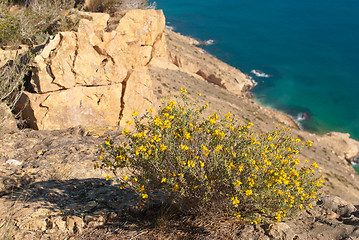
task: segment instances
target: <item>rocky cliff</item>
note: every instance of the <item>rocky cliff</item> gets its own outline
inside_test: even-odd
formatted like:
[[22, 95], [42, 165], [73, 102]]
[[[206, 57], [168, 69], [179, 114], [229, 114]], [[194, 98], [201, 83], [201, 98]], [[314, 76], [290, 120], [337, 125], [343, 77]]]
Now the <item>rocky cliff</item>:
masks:
[[19, 103], [18, 110], [26, 107], [22, 112], [23, 117], [32, 129], [64, 129], [80, 125], [96, 125], [121, 126], [129, 119], [132, 112], [141, 111], [155, 104], [152, 86], [152, 80], [147, 70], [153, 66], [164, 66], [185, 71], [238, 94], [251, 84], [243, 73], [223, 63], [219, 66], [211, 65], [202, 66], [196, 63], [195, 57], [189, 52], [180, 56], [171, 51], [167, 52], [167, 46], [164, 35], [165, 19], [161, 10], [130, 10], [121, 12], [114, 16], [103, 13], [82, 13], [82, 19], [77, 32], [62, 32], [51, 38], [42, 51], [35, 58], [30, 84]]

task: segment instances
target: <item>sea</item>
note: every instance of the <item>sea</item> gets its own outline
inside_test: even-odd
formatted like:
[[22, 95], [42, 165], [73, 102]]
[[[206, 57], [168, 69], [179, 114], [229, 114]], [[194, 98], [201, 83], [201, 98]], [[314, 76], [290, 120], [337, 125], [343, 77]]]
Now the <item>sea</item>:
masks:
[[201, 1], [183, 0], [179, 1], [169, 0], [156, 0], [157, 9], [163, 9], [166, 19], [167, 27], [183, 34], [194, 38], [200, 41], [208, 41], [209, 45], [203, 47], [206, 51], [227, 63], [239, 69], [258, 83], [252, 91], [256, 101], [264, 105], [286, 113], [294, 118], [300, 125], [304, 129], [315, 133], [322, 134], [332, 131], [350, 133], [352, 138], [359, 140], [359, 0], [276, 0], [272, 1], [264, 0], [211, 0]]

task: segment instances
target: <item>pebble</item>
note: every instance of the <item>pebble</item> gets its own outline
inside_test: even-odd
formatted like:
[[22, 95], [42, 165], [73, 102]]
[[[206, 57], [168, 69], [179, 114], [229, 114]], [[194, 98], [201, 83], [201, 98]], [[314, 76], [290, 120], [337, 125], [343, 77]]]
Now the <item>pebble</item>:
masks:
[[11, 165], [19, 166], [22, 165], [23, 162], [21, 162], [17, 160], [13, 159], [10, 159], [6, 161], [6, 164]]

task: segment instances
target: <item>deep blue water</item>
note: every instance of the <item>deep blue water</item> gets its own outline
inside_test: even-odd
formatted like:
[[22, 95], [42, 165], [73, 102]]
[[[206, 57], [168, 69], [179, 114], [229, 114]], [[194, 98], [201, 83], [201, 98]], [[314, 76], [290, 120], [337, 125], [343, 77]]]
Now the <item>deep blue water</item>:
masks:
[[[251, 1], [239, 0], [215, 0], [197, 1], [183, 0], [179, 1], [157, 0], [157, 8], [164, 10], [168, 25], [173, 26], [177, 32], [202, 40], [213, 39], [215, 44], [203, 47], [210, 53], [253, 77], [259, 83], [253, 90], [258, 102], [290, 114], [295, 117], [305, 111], [309, 119], [302, 121], [303, 127], [310, 131], [321, 133], [332, 131], [349, 132], [353, 138], [359, 140], [359, 109], [358, 105], [359, 83], [359, 0], [276, 0], [272, 1], [264, 0]], [[258, 69], [273, 76], [269, 78], [256, 77], [250, 74], [251, 69]]]

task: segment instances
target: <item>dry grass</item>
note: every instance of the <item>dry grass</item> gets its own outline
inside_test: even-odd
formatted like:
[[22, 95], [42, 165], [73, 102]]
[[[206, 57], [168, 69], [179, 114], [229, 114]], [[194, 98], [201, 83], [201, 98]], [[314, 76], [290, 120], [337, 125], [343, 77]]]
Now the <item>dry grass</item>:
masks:
[[14, 238], [15, 232], [15, 224], [12, 218], [12, 216], [10, 212], [7, 217], [6, 215], [4, 219], [0, 219], [0, 239], [3, 240], [9, 240]]
[[24, 88], [24, 76], [28, 73], [29, 69], [29, 64], [33, 58], [30, 54], [26, 54], [20, 55], [16, 53], [14, 59], [6, 61], [4, 65], [0, 67], [0, 102], [6, 102], [8, 106], [12, 109], [20, 97], [22, 92]]
[[[14, 216], [15, 210], [14, 210], [16, 207], [18, 203], [19, 205], [18, 199], [14, 200], [9, 209], [6, 215], [1, 217], [0, 220], [0, 240], [9, 240], [14, 239], [16, 233], [16, 229]], [[11, 196], [11, 200], [12, 199], [15, 197]]]
[[67, 30], [72, 30], [77, 23], [71, 23], [65, 14], [66, 10], [75, 7], [75, 0], [64, 1], [58, 0], [34, 0], [16, 6], [15, 10], [11, 9], [12, 5], [7, 2], [9, 1], [0, 0], [0, 45], [10, 45], [27, 44], [34, 45], [42, 43], [51, 35], [55, 34], [60, 31]]
[[85, 9], [89, 11], [98, 12], [105, 12], [112, 13], [120, 10], [135, 9], [140, 9], [153, 8], [155, 7], [155, 3], [150, 5], [149, 4], [146, 0], [86, 0], [84, 6]]
[[153, 239], [232, 239], [235, 232], [244, 226], [242, 220], [231, 218], [225, 218], [210, 214], [198, 216], [196, 215], [184, 215], [174, 208], [160, 208], [158, 209], [154, 209], [134, 215], [123, 214], [116, 219], [107, 222], [102, 226], [94, 228], [89, 228], [80, 234], [75, 235], [73, 239], [97, 239], [101, 240], [118, 239], [143, 239], [141, 240]]

